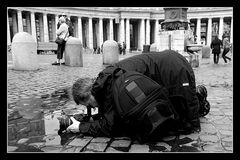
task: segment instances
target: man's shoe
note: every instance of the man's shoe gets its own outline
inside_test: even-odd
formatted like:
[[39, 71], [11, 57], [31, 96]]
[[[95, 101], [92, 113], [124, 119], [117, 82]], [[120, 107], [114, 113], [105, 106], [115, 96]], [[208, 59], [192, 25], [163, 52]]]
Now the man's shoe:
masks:
[[52, 65], [59, 65], [61, 64], [57, 62], [53, 62], [55, 63], [52, 63]]
[[65, 62], [64, 62], [62, 63], [61, 64], [61, 65], [65, 65]]

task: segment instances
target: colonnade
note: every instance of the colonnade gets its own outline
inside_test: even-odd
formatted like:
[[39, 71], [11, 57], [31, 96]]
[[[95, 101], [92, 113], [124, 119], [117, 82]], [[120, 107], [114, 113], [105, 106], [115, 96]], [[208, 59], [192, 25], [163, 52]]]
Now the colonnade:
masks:
[[[161, 19], [155, 18], [154, 19], [148, 18], [120, 18], [117, 21], [115, 18], [91, 17], [82, 16], [74, 15], [68, 15], [74, 25], [74, 36], [78, 38], [82, 41], [86, 41], [85, 47], [92, 49], [96, 46], [100, 47], [106, 39], [104, 39], [104, 34], [107, 34], [107, 39], [113, 40], [126, 43], [127, 50], [129, 50], [131, 45], [132, 37], [138, 42], [137, 48], [142, 50], [144, 44], [149, 45], [153, 43], [158, 43], [159, 39], [159, 31], [161, 28], [161, 22], [165, 19]], [[47, 42], [54, 41], [56, 37], [57, 24], [59, 17], [62, 13], [56, 14], [44, 12], [41, 13], [32, 11], [11, 9], [8, 13], [7, 26], [8, 44], [12, 43], [11, 42], [11, 38], [18, 32], [24, 31], [30, 33], [35, 38], [37, 42]], [[212, 18], [210, 17], [207, 21], [207, 35], [206, 37], [207, 45], [210, 45], [212, 37]], [[201, 18], [196, 18], [196, 28], [197, 42], [200, 43], [201, 39]], [[215, 17], [219, 19], [219, 29], [218, 34], [220, 39], [224, 32], [224, 17]], [[233, 32], [233, 21], [231, 17], [231, 29], [230, 42], [232, 42]], [[133, 28], [131, 25], [132, 21], [138, 22], [138, 28]], [[137, 36], [131, 36], [135, 29], [137, 29]], [[104, 23], [107, 24], [107, 31], [104, 32]], [[11, 17], [11, 27], [10, 29], [9, 19]], [[93, 40], [95, 35], [96, 41]], [[113, 27], [116, 25], [117, 29]], [[151, 32], [155, 32], [152, 35]]]

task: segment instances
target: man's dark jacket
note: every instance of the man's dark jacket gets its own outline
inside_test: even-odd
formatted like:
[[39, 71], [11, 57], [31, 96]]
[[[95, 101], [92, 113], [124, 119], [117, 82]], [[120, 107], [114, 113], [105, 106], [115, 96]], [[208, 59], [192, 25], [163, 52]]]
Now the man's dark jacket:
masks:
[[[114, 65], [117, 67], [120, 67], [126, 70], [136, 71], [144, 74], [167, 88], [170, 96], [178, 96], [183, 97], [186, 101], [185, 107], [186, 121], [189, 122], [192, 128], [200, 128], [200, 124], [198, 112], [199, 108], [199, 105], [197, 97], [196, 92], [195, 78], [194, 73], [190, 65], [187, 61], [185, 57], [174, 51], [167, 50], [162, 52], [146, 53], [130, 57], [120, 61]], [[93, 136], [106, 135], [111, 136], [114, 130], [115, 134], [117, 130], [123, 131], [125, 126], [121, 124], [121, 121], [115, 111], [113, 106], [113, 102], [111, 96], [111, 88], [112, 84], [111, 77], [111, 72], [116, 67], [108, 67], [99, 73], [98, 77], [95, 82], [92, 89], [92, 93], [96, 99], [99, 104], [99, 113], [103, 115], [102, 118], [91, 123], [86, 122], [82, 122], [79, 127], [82, 133], [88, 133]], [[176, 108], [178, 104], [177, 101], [175, 106]]]
[[216, 38], [211, 42], [210, 47], [212, 50], [213, 48], [212, 53], [219, 54], [221, 53], [221, 46], [223, 45], [221, 40], [217, 38]]

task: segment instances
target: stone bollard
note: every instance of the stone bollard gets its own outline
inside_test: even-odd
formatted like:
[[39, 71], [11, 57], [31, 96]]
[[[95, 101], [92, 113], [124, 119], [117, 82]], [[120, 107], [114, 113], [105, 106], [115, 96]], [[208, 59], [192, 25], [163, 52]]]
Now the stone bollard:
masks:
[[151, 44], [150, 48], [150, 52], [157, 52], [157, 45], [158, 44], [154, 43], [152, 44]]
[[199, 54], [195, 52], [191, 54], [190, 55], [190, 61], [189, 62], [193, 68], [199, 67]]
[[12, 49], [11, 47], [12, 52], [13, 64], [13, 69], [18, 70], [37, 70], [39, 67], [37, 53], [37, 44], [33, 36], [26, 32], [19, 32], [13, 37], [12, 44]]
[[209, 46], [203, 46], [202, 49], [202, 58], [210, 58], [210, 54], [211, 50]]
[[78, 67], [83, 67], [83, 59], [82, 57], [83, 49], [80, 39], [73, 37], [69, 37], [66, 43], [65, 50], [65, 55], [64, 57], [65, 61], [65, 65], [69, 66]]
[[103, 45], [103, 64], [106, 65], [110, 65], [115, 63], [119, 61], [119, 52], [118, 43], [116, 41], [110, 40], [108, 40], [104, 42]]

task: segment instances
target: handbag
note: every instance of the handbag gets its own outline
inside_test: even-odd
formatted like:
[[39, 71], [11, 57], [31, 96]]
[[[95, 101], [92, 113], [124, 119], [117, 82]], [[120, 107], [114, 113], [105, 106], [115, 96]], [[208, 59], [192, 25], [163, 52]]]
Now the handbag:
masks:
[[66, 38], [66, 37], [68, 33], [68, 31], [65, 35], [65, 36], [64, 39], [62, 38], [61, 38], [58, 36], [55, 41], [55, 43], [59, 44], [57, 45], [61, 45], [66, 41], [64, 40]]
[[62, 45], [64, 43], [64, 39], [57, 37], [55, 41], [55, 43], [60, 44], [58, 45]]

